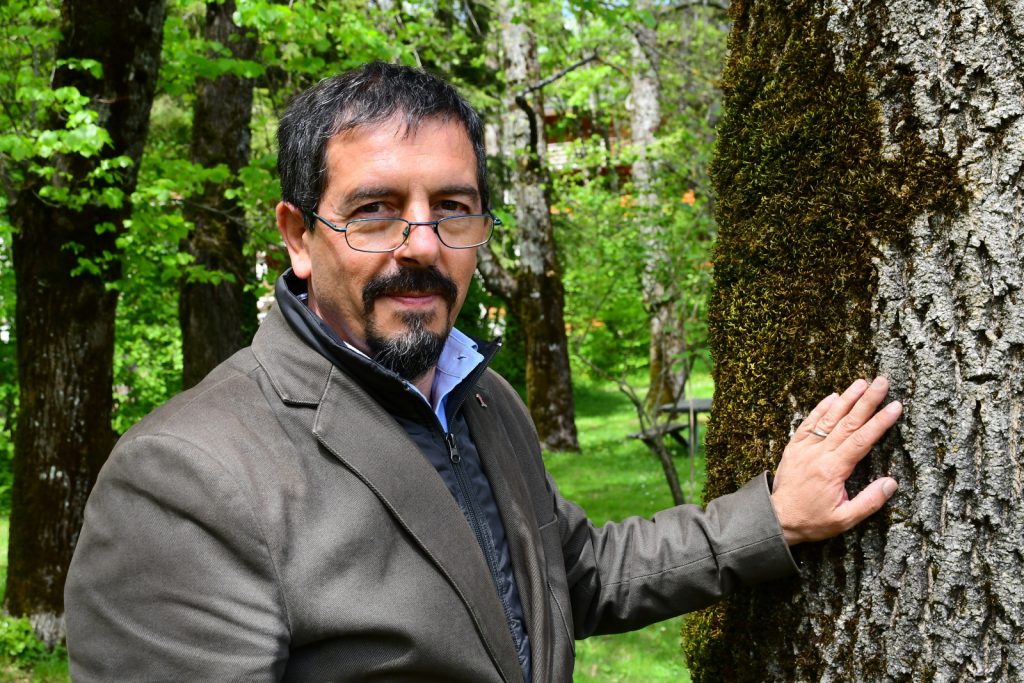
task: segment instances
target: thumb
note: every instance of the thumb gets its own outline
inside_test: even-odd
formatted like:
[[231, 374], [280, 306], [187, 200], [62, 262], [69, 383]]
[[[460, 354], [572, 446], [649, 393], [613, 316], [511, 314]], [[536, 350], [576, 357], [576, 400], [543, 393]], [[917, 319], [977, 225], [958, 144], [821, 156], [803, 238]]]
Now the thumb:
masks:
[[844, 520], [844, 530], [848, 530], [882, 508], [895, 492], [899, 486], [896, 480], [890, 477], [882, 477], [872, 482], [856, 496], [842, 505], [840, 510]]

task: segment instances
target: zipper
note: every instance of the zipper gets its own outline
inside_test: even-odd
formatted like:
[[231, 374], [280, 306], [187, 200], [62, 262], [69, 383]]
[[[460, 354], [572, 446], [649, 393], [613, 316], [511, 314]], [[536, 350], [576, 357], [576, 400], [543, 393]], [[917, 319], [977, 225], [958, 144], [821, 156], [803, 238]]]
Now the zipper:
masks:
[[461, 462], [461, 456], [458, 450], [453, 433], [447, 432], [445, 435], [445, 440], [448, 446], [450, 460], [455, 466]]
[[461, 495], [466, 505], [468, 520], [479, 545], [482, 551], [505, 614], [507, 624], [515, 642], [517, 654], [521, 646], [522, 641], [519, 631], [513, 627], [513, 618], [512, 611], [507, 599], [504, 582], [499, 580], [503, 577], [498, 568], [493, 539], [485, 522], [481, 521], [475, 501], [470, 493], [471, 489], [461, 466], [461, 458], [453, 432], [446, 432], [443, 436], [448, 448], [452, 469]]

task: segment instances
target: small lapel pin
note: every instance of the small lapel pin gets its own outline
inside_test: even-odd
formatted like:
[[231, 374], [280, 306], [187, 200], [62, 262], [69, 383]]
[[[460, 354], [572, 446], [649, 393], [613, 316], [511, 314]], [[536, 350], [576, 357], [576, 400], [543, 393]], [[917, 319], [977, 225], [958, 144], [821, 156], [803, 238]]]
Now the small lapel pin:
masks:
[[475, 396], [482, 408], [487, 408], [487, 405], [480, 393], [476, 393]]

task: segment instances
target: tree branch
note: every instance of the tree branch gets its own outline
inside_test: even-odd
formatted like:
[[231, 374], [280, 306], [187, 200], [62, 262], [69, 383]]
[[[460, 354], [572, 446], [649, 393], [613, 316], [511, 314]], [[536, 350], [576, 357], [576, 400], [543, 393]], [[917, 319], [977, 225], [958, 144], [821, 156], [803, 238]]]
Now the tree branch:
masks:
[[663, 15], [668, 14], [692, 7], [710, 7], [724, 11], [728, 11], [730, 7], [730, 3], [717, 0], [682, 0], [682, 1], [655, 11], [657, 15]]
[[571, 72], [589, 63], [598, 59], [597, 52], [548, 77], [541, 80], [525, 89], [516, 96], [517, 101], [530, 93], [541, 89], [545, 86], [550, 84]]
[[213, 206], [187, 199], [185, 199], [180, 202], [183, 205], [191, 207], [198, 211], [221, 216], [231, 222], [241, 227], [247, 232], [251, 231], [250, 225], [244, 220], [237, 217], [231, 213]]

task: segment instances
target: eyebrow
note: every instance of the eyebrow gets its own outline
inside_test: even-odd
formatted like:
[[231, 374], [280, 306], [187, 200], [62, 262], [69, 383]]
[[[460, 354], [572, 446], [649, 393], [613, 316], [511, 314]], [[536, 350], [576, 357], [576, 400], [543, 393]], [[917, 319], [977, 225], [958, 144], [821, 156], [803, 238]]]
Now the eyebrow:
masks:
[[[334, 208], [347, 210], [360, 202], [378, 200], [393, 196], [397, 193], [392, 187], [384, 186], [366, 186], [357, 188], [352, 192], [346, 195], [338, 202]], [[480, 193], [477, 187], [473, 185], [448, 185], [440, 188], [432, 194], [444, 196], [464, 196], [480, 201]]]

